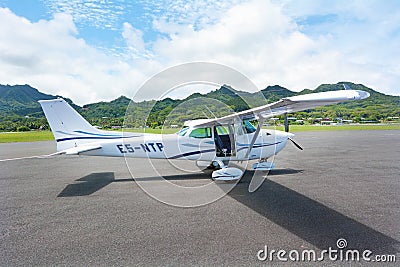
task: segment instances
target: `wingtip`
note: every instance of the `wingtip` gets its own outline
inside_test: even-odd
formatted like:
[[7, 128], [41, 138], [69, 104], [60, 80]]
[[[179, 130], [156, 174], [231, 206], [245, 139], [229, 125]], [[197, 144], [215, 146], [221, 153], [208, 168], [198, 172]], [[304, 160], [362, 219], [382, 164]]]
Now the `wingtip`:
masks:
[[357, 90], [358, 95], [359, 93], [359, 98], [357, 99], [361, 99], [360, 100], [368, 98], [370, 95], [371, 94], [365, 91]]

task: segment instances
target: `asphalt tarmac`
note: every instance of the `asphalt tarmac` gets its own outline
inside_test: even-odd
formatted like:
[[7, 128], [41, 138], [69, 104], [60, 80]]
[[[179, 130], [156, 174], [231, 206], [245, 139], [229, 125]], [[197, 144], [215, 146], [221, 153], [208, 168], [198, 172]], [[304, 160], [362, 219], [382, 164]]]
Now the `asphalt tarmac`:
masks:
[[[276, 169], [269, 174], [261, 187], [254, 193], [247, 192], [253, 171], [247, 171], [241, 182], [225, 196], [210, 204], [194, 208], [182, 208], [164, 204], [146, 194], [131, 177], [124, 159], [81, 156], [59, 156], [47, 158], [30, 158], [8, 161], [0, 161], [0, 266], [31, 265], [104, 266], [121, 265], [158, 266], [195, 265], [199, 266], [218, 265], [242, 266], [283, 264], [276, 257], [271, 261], [259, 261], [256, 254], [266, 246], [271, 250], [314, 250], [318, 253], [330, 247], [337, 249], [337, 239], [344, 238], [347, 242], [346, 249], [371, 250], [374, 255], [393, 254], [400, 260], [400, 131], [354, 131], [298, 133], [295, 138], [304, 148], [302, 152], [290, 144], [275, 158]], [[0, 144], [0, 160], [53, 153], [56, 149], [53, 142]], [[210, 183], [210, 173], [185, 173], [173, 167], [166, 161], [159, 160], [154, 163], [169, 182], [184, 186], [197, 186]], [[136, 179], [157, 187], [159, 182], [146, 161], [137, 159], [130, 165]], [[301, 262], [305, 265], [363, 265], [367, 262], [342, 262], [326, 260], [319, 262]], [[193, 163], [181, 163], [189, 168]]]

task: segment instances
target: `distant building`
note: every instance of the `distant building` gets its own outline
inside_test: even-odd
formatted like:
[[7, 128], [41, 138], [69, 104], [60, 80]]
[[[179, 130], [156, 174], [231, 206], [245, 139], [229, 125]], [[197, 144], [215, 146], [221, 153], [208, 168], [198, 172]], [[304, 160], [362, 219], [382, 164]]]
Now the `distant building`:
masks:
[[391, 121], [392, 120], [399, 120], [400, 118], [400, 117], [396, 116], [390, 116], [392, 117], [388, 117], [387, 120]]

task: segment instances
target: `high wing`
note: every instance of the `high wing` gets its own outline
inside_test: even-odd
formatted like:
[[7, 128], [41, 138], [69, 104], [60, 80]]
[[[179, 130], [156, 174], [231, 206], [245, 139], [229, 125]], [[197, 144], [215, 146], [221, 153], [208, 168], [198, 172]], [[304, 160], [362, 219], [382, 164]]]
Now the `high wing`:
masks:
[[191, 125], [197, 127], [203, 127], [215, 125], [217, 124], [228, 123], [238, 119], [244, 120], [245, 119], [257, 119], [259, 122], [244, 158], [248, 158], [265, 120], [271, 117], [294, 112], [337, 103], [350, 100], [361, 100], [371, 96], [368, 92], [357, 90], [340, 90], [338, 91], [333, 91], [308, 94], [284, 98], [276, 102], [244, 111], [219, 118], [212, 119], [204, 121], [192, 122]]
[[284, 98], [276, 102], [240, 112], [229, 115], [219, 118], [204, 120], [199, 120], [198, 123], [192, 121], [191, 125], [197, 127], [202, 127], [229, 122], [230, 122], [237, 118], [242, 119], [256, 119], [262, 121], [268, 118], [288, 113], [310, 109], [320, 106], [328, 105], [350, 100], [361, 100], [371, 96], [368, 92], [357, 90], [340, 90], [336, 91], [333, 91], [301, 95]]

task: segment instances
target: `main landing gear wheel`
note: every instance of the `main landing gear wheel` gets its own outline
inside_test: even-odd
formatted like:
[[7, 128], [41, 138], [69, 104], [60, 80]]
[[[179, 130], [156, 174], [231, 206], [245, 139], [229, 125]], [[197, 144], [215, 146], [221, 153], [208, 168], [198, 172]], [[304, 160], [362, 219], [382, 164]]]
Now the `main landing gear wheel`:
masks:
[[227, 167], [223, 162], [218, 160], [213, 162], [215, 167], [215, 162], [219, 165], [221, 169], [216, 170], [212, 172], [212, 179], [216, 181], [233, 182], [240, 180], [244, 173], [241, 169], [232, 167]]

